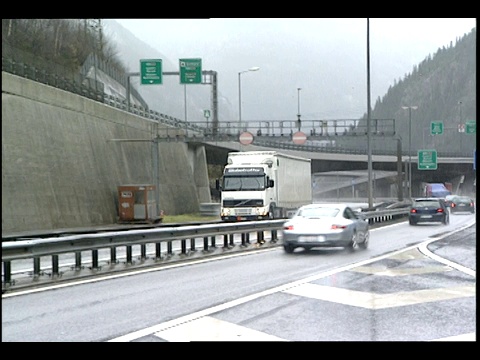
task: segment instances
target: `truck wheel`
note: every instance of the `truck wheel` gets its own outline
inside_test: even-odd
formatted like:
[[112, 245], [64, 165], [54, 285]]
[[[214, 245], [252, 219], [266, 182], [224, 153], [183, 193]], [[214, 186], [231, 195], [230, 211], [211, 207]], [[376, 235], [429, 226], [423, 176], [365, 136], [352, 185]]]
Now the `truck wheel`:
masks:
[[275, 208], [271, 207], [273, 208], [270, 208], [268, 215], [268, 219], [270, 220], [274, 220], [275, 218]]

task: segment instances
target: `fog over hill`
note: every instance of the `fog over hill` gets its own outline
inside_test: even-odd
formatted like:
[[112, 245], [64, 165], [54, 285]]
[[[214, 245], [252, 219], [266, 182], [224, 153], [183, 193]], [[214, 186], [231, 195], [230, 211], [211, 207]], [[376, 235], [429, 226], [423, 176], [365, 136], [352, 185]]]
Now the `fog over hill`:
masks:
[[[188, 42], [175, 42], [176, 34], [158, 33], [159, 43], [166, 44], [161, 48], [157, 49], [139, 39], [115, 20], [105, 19], [103, 23], [106, 35], [116, 43], [119, 55], [131, 72], [139, 72], [140, 59], [163, 59], [163, 71], [179, 71], [178, 58], [172, 58], [169, 54], [173, 49], [184, 58], [202, 58], [203, 70], [217, 70], [219, 121], [238, 121], [238, 73], [253, 66], [260, 66], [260, 72], [242, 74], [242, 121], [296, 120], [297, 106], [301, 106], [302, 119], [359, 119], [367, 112], [367, 44], [365, 19], [352, 19], [352, 24], [360, 22], [364, 31], [354, 36], [336, 36], [346, 29], [328, 27], [332, 24], [326, 21], [322, 31], [310, 34], [307, 27], [299, 32], [273, 24], [259, 28], [257, 23], [252, 22], [252, 26], [240, 29], [234, 38], [219, 33], [201, 49], [204, 58], [195, 53], [195, 44], [190, 44], [191, 49], [187, 47]], [[211, 86], [195, 84], [182, 86], [178, 76], [163, 76], [163, 85], [139, 85], [139, 78], [131, 81], [153, 110], [189, 121], [204, 121], [203, 109], [211, 109]], [[412, 48], [412, 53], [406, 54], [393, 43], [381, 43], [370, 43], [370, 82], [372, 107], [377, 98], [385, 95], [389, 87], [413, 70], [411, 55], [419, 50]], [[422, 54], [418, 63], [433, 53]], [[315, 84], [313, 88], [308, 88], [307, 84]], [[391, 62], [392, 54], [396, 60]], [[302, 88], [300, 94], [296, 88]]]

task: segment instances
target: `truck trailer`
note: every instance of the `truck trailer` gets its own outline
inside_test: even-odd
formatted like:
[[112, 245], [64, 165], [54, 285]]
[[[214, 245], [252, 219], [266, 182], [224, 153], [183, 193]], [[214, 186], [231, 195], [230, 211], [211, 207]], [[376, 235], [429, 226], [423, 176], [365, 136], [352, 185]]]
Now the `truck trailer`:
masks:
[[216, 187], [221, 193], [221, 209], [220, 213], [222, 221], [265, 220], [286, 218], [302, 205], [312, 203], [312, 189], [311, 160], [304, 158], [283, 154], [275, 151], [252, 151], [248, 152], [230, 152], [221, 178], [216, 180]]

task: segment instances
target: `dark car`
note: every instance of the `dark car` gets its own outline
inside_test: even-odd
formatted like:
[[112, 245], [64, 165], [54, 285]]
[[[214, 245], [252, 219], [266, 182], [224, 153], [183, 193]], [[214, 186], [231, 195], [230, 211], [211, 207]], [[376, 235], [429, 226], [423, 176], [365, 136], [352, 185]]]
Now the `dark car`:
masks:
[[450, 213], [466, 212], [475, 213], [475, 207], [474, 202], [470, 197], [466, 196], [456, 196], [451, 199], [450, 200]]
[[424, 223], [439, 222], [445, 225], [449, 225], [449, 213], [447, 205], [443, 199], [435, 198], [417, 198], [412, 201], [409, 213], [409, 225], [415, 225], [419, 223]]
[[447, 195], [445, 198], [445, 200], [447, 207], [451, 207], [451, 203], [452, 199], [458, 196], [459, 195]]

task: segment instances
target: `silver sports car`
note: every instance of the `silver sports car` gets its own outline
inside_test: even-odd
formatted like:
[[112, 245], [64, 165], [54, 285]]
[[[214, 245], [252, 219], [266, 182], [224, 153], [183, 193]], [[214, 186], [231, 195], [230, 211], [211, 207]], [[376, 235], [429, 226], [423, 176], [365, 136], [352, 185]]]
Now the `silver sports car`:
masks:
[[347, 204], [320, 203], [318, 204], [311, 204], [300, 207], [292, 218], [286, 221], [281, 232], [284, 249], [286, 253], [291, 253], [297, 248], [303, 248], [307, 250], [314, 248], [320, 248], [345, 247], [353, 251], [357, 246], [362, 249], [367, 249], [369, 238], [369, 224], [367, 220], [363, 219]]

